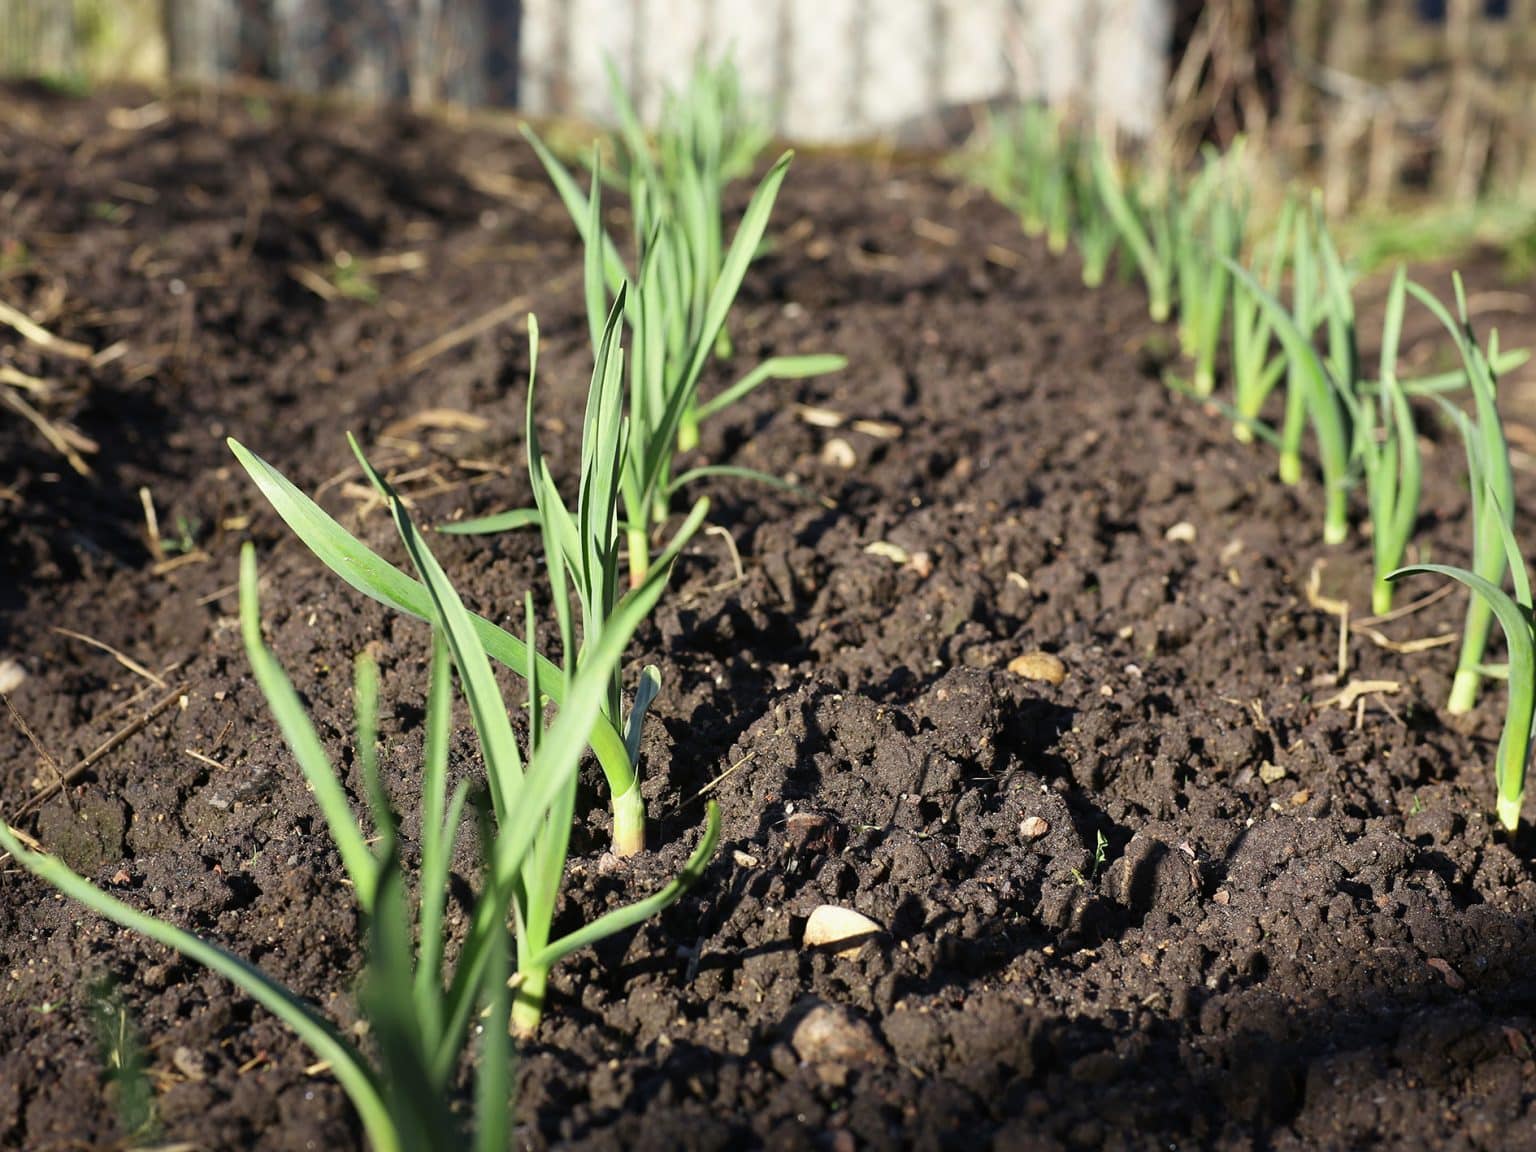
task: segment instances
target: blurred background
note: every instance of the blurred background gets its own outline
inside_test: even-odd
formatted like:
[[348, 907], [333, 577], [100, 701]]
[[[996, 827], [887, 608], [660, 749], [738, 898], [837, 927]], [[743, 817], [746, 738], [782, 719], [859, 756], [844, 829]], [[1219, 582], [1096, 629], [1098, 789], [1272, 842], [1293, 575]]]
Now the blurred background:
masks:
[[274, 84], [289, 90], [412, 104], [516, 107], [529, 114], [605, 120], [611, 111], [604, 62], [611, 60], [643, 114], [655, 114], [666, 83], [681, 81], [696, 53], [733, 50], [747, 90], [771, 108], [781, 135], [808, 143], [892, 142], [910, 147], [944, 147], [966, 132], [977, 109], [1035, 97], [1117, 129], [1123, 138], [1155, 138], [1178, 151], [1247, 134], [1292, 175], [1303, 172], [1323, 187], [1330, 210], [1385, 204], [1406, 193], [1458, 200], [1528, 196], [1536, 184], [1536, 0], [852, 0], [0, 0], [0, 71], [78, 87], [130, 81], [180, 85]]

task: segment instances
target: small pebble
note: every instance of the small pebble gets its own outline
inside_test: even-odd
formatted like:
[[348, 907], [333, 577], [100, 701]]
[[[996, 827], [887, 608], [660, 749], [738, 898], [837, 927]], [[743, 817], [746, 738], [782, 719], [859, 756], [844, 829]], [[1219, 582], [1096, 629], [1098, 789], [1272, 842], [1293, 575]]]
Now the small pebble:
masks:
[[188, 1081], [201, 1081], [206, 1078], [207, 1064], [205, 1056], [185, 1046], [176, 1046], [172, 1053], [172, 1064]]
[[877, 1036], [869, 1023], [838, 1006], [820, 1003], [808, 1012], [796, 1026], [790, 1039], [791, 1047], [802, 1062], [812, 1067], [824, 1083], [839, 1086], [844, 1083], [851, 1068], [885, 1063], [886, 1054]]
[[844, 946], [832, 949], [834, 955], [843, 958], [855, 957], [864, 942], [880, 934], [883, 930], [878, 923], [856, 911], [835, 905], [825, 904], [814, 909], [807, 922], [802, 943], [805, 948], [816, 948], [842, 944]]
[[1195, 526], [1188, 522], [1180, 522], [1171, 526], [1165, 533], [1165, 539], [1171, 542], [1193, 543], [1197, 537], [1197, 532]]
[[907, 565], [911, 560], [911, 556], [904, 548], [888, 541], [878, 540], [865, 546], [864, 552], [868, 554], [882, 557], [897, 565]]
[[858, 464], [857, 454], [851, 445], [844, 439], [838, 437], [828, 440], [820, 454], [821, 461], [826, 465], [844, 470], [851, 470]]
[[1034, 651], [1015, 657], [1008, 665], [1009, 671], [1027, 680], [1057, 685], [1061, 684], [1066, 676], [1066, 666], [1059, 657], [1042, 651]]
[[17, 661], [10, 659], [0, 660], [0, 695], [6, 695], [16, 690], [26, 680], [26, 672]]
[[827, 408], [805, 405], [796, 408], [797, 415], [803, 422], [814, 427], [831, 428], [841, 427], [846, 421], [847, 417], [841, 412]]
[[1019, 827], [1020, 836], [1026, 840], [1038, 840], [1049, 832], [1049, 822], [1037, 815], [1031, 815], [1022, 820]]
[[891, 422], [866, 419], [854, 420], [851, 426], [853, 430], [876, 439], [885, 440], [892, 440], [900, 438], [902, 434], [901, 426]]
[[1271, 762], [1265, 761], [1259, 768], [1259, 777], [1266, 785], [1275, 783], [1286, 776], [1286, 769]]
[[1456, 991], [1462, 991], [1467, 987], [1466, 982], [1448, 961], [1438, 956], [1427, 960], [1427, 965], [1440, 974], [1447, 986]]

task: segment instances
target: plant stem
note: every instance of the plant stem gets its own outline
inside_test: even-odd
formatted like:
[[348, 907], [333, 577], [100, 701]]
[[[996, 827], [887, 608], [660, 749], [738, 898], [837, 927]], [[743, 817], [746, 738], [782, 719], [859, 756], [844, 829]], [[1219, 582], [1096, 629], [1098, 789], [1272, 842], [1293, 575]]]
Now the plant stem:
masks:
[[649, 544], [649, 532], [644, 528], [631, 528], [626, 531], [627, 546], [629, 562], [629, 582], [631, 588], [637, 588], [644, 583], [650, 569]]
[[[1481, 677], [1475, 666], [1462, 666], [1456, 671], [1447, 707], [1449, 714], [1462, 715], [1471, 712], [1475, 706], [1480, 686]], [[1470, 618], [1466, 635], [1469, 640], [1476, 633]], [[1486, 626], [1482, 634], [1486, 637]]]
[[698, 418], [696, 413], [691, 407], [683, 412], [679, 422], [677, 441], [677, 446], [679, 453], [689, 451], [697, 447], [699, 440], [699, 431]]
[[1301, 447], [1306, 425], [1306, 399], [1303, 383], [1292, 377], [1287, 387], [1284, 420], [1281, 431], [1281, 445], [1279, 455], [1279, 477], [1286, 485], [1297, 485], [1302, 478]]
[[1344, 542], [1349, 535], [1348, 504], [1348, 492], [1338, 485], [1329, 485], [1327, 493], [1323, 539], [1325, 544], [1334, 545]]
[[644, 849], [646, 834], [646, 812], [638, 781], [634, 781], [626, 792], [615, 795], [612, 800], [613, 823], [612, 846], [615, 855], [622, 857], [635, 855]]
[[1511, 796], [1500, 794], [1497, 799], [1496, 810], [1499, 821], [1504, 828], [1512, 833], [1516, 832], [1519, 825], [1520, 815], [1523, 804], [1523, 791], [1519, 794]]
[[549, 969], [538, 967], [525, 968], [519, 967], [510, 1020], [510, 1029], [513, 1035], [521, 1039], [531, 1038], [538, 1030], [547, 996]]
[[1278, 472], [1280, 480], [1285, 484], [1294, 486], [1300, 482], [1302, 472], [1300, 455], [1290, 450], [1282, 450], [1279, 459], [1279, 467]]
[[1373, 583], [1372, 596], [1372, 613], [1379, 616], [1385, 615], [1391, 611], [1393, 602], [1393, 584], [1377, 576]]
[[1196, 395], [1200, 397], [1208, 397], [1213, 394], [1216, 382], [1214, 368], [1208, 363], [1202, 362], [1197, 368], [1194, 376], [1193, 385]]

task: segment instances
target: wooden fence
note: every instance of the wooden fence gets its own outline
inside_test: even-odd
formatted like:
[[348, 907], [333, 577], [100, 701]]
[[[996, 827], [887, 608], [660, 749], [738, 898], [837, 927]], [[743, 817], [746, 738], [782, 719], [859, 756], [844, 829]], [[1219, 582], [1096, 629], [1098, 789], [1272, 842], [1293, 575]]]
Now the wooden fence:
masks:
[[733, 47], [748, 92], [773, 109], [778, 129], [787, 137], [832, 143], [937, 127], [946, 108], [1031, 95], [1073, 100], [1136, 134], [1153, 129], [1165, 80], [1171, 0], [0, 0], [0, 66], [8, 71], [110, 77], [121, 54], [104, 43], [146, 42], [159, 45], [139, 55], [160, 61], [164, 78], [202, 83], [253, 75], [304, 91], [340, 90], [375, 99], [517, 105], [534, 114], [573, 114], [602, 120], [611, 110], [603, 62], [611, 58], [642, 111], [655, 112], [664, 85], [684, 76], [696, 53]]
[[1291, 33], [1298, 73], [1286, 91], [1277, 128], [1288, 147], [1317, 159], [1327, 202], [1336, 210], [1361, 199], [1383, 203], [1407, 186], [1462, 202], [1487, 194], [1511, 196], [1536, 193], [1536, 0], [1295, 0]]
[[1264, 156], [1278, 164], [1280, 175], [1316, 179], [1332, 212], [1360, 204], [1380, 205], [1407, 193], [1466, 203], [1480, 197], [1536, 197], [1536, 0], [1181, 0], [1176, 29], [1177, 56], [1164, 128], [1176, 154], [1187, 155], [1202, 139], [1227, 144], [1238, 131], [1256, 139]]
[[1172, 113], [1164, 126], [1186, 143], [1245, 130], [1296, 169], [1319, 174], [1331, 208], [1387, 199], [1410, 187], [1453, 198], [1536, 192], [1536, 0], [983, 0], [0, 0], [0, 72], [215, 83], [250, 75], [305, 91], [343, 91], [371, 99], [519, 106], [531, 113], [607, 118], [610, 108], [604, 60], [611, 59], [641, 110], [654, 115], [665, 85], [684, 74], [696, 52], [733, 48], [748, 91], [773, 110], [777, 129], [790, 138], [830, 142], [894, 135], [912, 142], [945, 144], [948, 109], [1039, 95], [1143, 136], [1158, 126], [1167, 89]]

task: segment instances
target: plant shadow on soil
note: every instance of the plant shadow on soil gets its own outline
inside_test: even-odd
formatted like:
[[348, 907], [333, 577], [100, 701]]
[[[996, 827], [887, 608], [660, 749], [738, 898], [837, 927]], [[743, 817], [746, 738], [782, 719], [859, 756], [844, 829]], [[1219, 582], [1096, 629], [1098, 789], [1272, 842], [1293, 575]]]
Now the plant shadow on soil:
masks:
[[[851, 364], [841, 376], [766, 388], [704, 429], [705, 457], [796, 478], [836, 508], [730, 481], [713, 489], [714, 516], [743, 554], [739, 576], [722, 539], [701, 536], [636, 648], [667, 685], [646, 727], [644, 779], [656, 848], [616, 871], [606, 862], [600, 776], [590, 767], [560, 923], [568, 926], [667, 881], [692, 846], [706, 788], [725, 814], [722, 850], [699, 887], [660, 917], [569, 959], [556, 974], [552, 1011], [520, 1069], [521, 1146], [585, 1148], [1536, 1148], [1536, 883], [1529, 832], [1512, 844], [1491, 827], [1487, 772], [1499, 721], [1493, 697], [1464, 728], [1437, 720], [1450, 660], [1442, 648], [1407, 657], [1353, 638], [1346, 678], [1398, 682], [1354, 712], [1331, 706], [1339, 622], [1307, 605], [1306, 578], [1319, 557], [1359, 603], [1365, 548], [1321, 549], [1313, 490], [1276, 486], [1268, 457], [1232, 443], [1219, 418], [1158, 385], [1167, 345], [1132, 288], [1081, 289], [1073, 262], [1050, 259], [995, 204], [922, 166], [801, 156], [786, 183], [771, 249], [754, 268], [732, 331], [743, 360], [782, 351], [841, 351]], [[589, 366], [572, 228], [526, 147], [497, 129], [207, 97], [165, 101], [166, 122], [133, 132], [111, 124], [115, 96], [40, 105], [21, 92], [0, 124], [6, 176], [32, 172], [6, 225], [67, 292], [55, 325], [66, 338], [129, 342], [122, 371], [138, 374], [182, 347], [176, 368], [81, 389], [58, 415], [103, 438], [110, 514], [45, 486], [23, 430], [0, 420], [20, 502], [1, 502], [4, 643], [29, 673], [10, 701], [60, 765], [132, 729], [24, 826], [98, 881], [251, 957], [349, 1026], [360, 934], [311, 804], [248, 676], [231, 615], [238, 542], [260, 545], [269, 637], [343, 764], [349, 720], [345, 667], [367, 645], [385, 667], [385, 774], [393, 796], [410, 796], [420, 749], [422, 630], [353, 595], [303, 553], [230, 463], [221, 436], [238, 434], [387, 556], [393, 532], [351, 485], [340, 431], [354, 427], [431, 523], [519, 501], [523, 336], [498, 326], [412, 359], [503, 301], [526, 300], [543, 322], [549, 456], [572, 460]], [[87, 974], [106, 973], [143, 1036], [164, 1140], [243, 1148], [359, 1147], [362, 1139], [339, 1091], [282, 1028], [214, 978], [65, 907], [15, 871], [0, 871], [0, 1142], [30, 1151], [120, 1142], [91, 1024]], [[433, 541], [473, 605], [515, 606], [541, 573], [526, 538]], [[1422, 525], [1438, 557], [1459, 559], [1467, 520], [1452, 439], [1434, 434]], [[340, 249], [360, 261], [415, 252], [420, 268], [376, 276], [377, 301], [315, 295], [292, 278], [295, 261], [324, 271]], [[139, 537], [138, 486], [151, 487], [164, 524], [197, 520], [205, 559], [156, 574]], [[187, 703], [144, 722], [138, 677], [49, 631], [61, 621], [155, 668]], [[808, 916], [825, 902], [858, 909], [883, 929], [849, 958], [801, 946]], [[0, 731], [0, 810], [11, 812], [47, 780], [26, 737]], [[1445, 598], [1414, 613], [1395, 640], [1455, 631], [1460, 603]], [[122, 182], [159, 193], [127, 214], [79, 214]], [[100, 532], [110, 562], [48, 563], [79, 532]], [[1009, 661], [1039, 650], [1063, 662], [1061, 683], [1024, 680]], [[198, 297], [190, 313], [166, 306], [173, 278]], [[798, 404], [844, 417], [836, 429], [807, 422]], [[472, 772], [474, 748], [460, 732], [454, 770]]]

